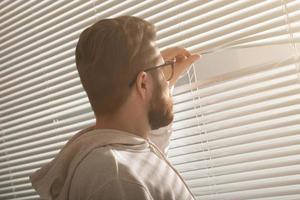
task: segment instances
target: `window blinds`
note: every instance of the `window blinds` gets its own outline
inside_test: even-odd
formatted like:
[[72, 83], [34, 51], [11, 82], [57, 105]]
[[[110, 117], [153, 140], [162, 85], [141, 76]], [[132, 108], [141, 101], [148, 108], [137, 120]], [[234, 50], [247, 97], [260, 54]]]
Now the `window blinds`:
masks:
[[169, 154], [169, 158], [185, 178], [195, 194], [203, 199], [299, 199], [300, 180], [299, 175], [300, 160], [299, 155], [300, 128], [299, 123], [300, 118], [299, 95], [300, 87], [298, 73], [294, 58], [290, 58], [276, 65], [270, 64], [241, 71], [233, 77], [223, 76], [223, 80], [213, 80], [203, 83], [194, 84], [190, 87], [184, 86], [176, 88], [174, 98], [176, 106], [172, 140]]
[[[91, 0], [64, 1], [6, 0], [0, 2], [0, 166], [0, 199], [38, 199], [27, 177], [35, 170], [52, 159], [71, 136], [81, 129], [96, 123], [87, 98], [81, 86], [74, 61], [74, 49], [81, 31], [86, 27], [103, 18], [130, 15], [141, 17], [155, 24], [157, 31], [157, 43], [160, 48], [178, 45], [186, 47], [190, 51], [204, 54], [233, 49], [237, 49], [276, 44], [291, 44], [299, 42], [300, 2], [296, 0], [237, 0], [161, 1], [151, 0], [147, 1], [135, 0], [125, 1], [113, 0], [109, 1]], [[174, 99], [175, 118], [171, 146], [169, 152], [169, 159], [182, 174], [198, 199], [258, 199], [262, 200], [275, 199], [300, 199], [300, 179], [299, 175], [300, 159], [298, 155], [300, 151], [299, 118], [299, 58], [294, 44], [295, 54], [288, 58], [251, 67], [202, 82], [197, 80], [196, 65], [187, 74], [190, 83], [175, 88]]]

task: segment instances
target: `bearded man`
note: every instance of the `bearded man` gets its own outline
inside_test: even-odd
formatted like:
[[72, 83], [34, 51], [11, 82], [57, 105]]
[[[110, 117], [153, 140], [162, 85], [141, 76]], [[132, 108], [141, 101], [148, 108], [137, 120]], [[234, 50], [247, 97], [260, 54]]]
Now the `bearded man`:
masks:
[[79, 132], [73, 136], [54, 159], [30, 176], [32, 184], [42, 199], [77, 200], [115, 200], [119, 199], [138, 200], [189, 200], [195, 198], [182, 177], [169, 161], [166, 156], [171, 132], [171, 124], [173, 120], [173, 105], [171, 91], [178, 78], [185, 72], [190, 65], [201, 57], [197, 54], [193, 55], [183, 48], [177, 47], [169, 48], [160, 52], [155, 42], [156, 33], [155, 28], [152, 24], [140, 18], [129, 16], [123, 16], [115, 18], [101, 20], [86, 29], [81, 34], [76, 49], [76, 64], [83, 87], [86, 92], [96, 119], [96, 124]]

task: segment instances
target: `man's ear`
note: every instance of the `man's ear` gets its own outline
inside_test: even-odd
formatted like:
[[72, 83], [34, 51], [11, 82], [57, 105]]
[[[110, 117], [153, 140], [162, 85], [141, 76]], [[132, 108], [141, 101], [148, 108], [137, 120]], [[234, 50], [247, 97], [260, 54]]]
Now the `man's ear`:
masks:
[[140, 72], [137, 77], [135, 87], [136, 85], [136, 89], [138, 94], [141, 98], [146, 99], [150, 92], [151, 78], [149, 74], [145, 72]]

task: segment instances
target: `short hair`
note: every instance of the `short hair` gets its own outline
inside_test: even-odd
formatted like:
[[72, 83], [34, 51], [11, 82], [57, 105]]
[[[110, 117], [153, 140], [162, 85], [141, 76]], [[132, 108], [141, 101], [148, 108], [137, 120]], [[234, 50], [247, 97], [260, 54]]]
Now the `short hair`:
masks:
[[81, 34], [77, 44], [75, 53], [76, 59], [76, 64], [82, 85], [86, 92], [94, 112], [97, 116], [103, 114], [111, 114], [117, 111], [127, 99], [130, 93], [129, 81], [134, 79], [142, 67], [155, 65], [157, 58], [153, 44], [156, 34], [154, 25], [140, 18], [131, 16], [122, 16], [115, 18], [101, 20], [84, 30]]

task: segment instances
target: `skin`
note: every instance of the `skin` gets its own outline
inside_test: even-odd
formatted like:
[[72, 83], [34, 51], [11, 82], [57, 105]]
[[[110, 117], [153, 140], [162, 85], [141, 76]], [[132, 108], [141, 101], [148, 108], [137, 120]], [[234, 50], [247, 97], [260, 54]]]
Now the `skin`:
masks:
[[[154, 88], [153, 80], [152, 76], [148, 73], [144, 72], [140, 72], [137, 77], [137, 79], [134, 86], [133, 86], [129, 97], [119, 110], [113, 115], [100, 116], [96, 116], [96, 123], [93, 129], [113, 129], [125, 131], [134, 134], [147, 140], [149, 139], [149, 133], [151, 130], [148, 119], [149, 102], [150, 102]], [[200, 58], [201, 56], [197, 54], [192, 54], [183, 48], [177, 47], [168, 48], [163, 51], [159, 52], [158, 48], [154, 47], [156, 51], [159, 58], [157, 64], [158, 65], [163, 64], [165, 60], [169, 59], [176, 58], [176, 63], [174, 69], [174, 74], [172, 80], [167, 81], [163, 78], [159, 80], [165, 81], [169, 87], [165, 87], [165, 91], [163, 91], [163, 95], [168, 95], [171, 99], [169, 88], [174, 85], [179, 78], [190, 66], [192, 64]]]

